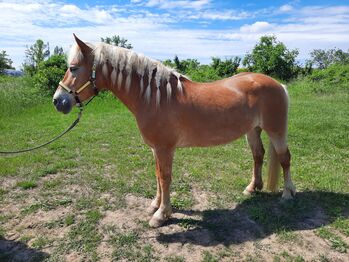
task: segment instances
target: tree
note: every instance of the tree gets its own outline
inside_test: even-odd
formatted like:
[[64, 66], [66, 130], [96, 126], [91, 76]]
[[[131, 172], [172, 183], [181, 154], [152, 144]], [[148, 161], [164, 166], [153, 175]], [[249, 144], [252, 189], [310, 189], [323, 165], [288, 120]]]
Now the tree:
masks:
[[59, 47], [57, 45], [54, 49], [53, 55], [64, 55], [64, 52], [62, 47]]
[[288, 80], [296, 76], [298, 68], [296, 62], [296, 58], [299, 54], [298, 50], [288, 50], [285, 45], [281, 42], [277, 41], [276, 36], [262, 36], [258, 44], [254, 48], [251, 53], [246, 54], [245, 58], [243, 60], [243, 65], [247, 67], [251, 71], [259, 72], [276, 77], [283, 80]]
[[57, 87], [59, 82], [63, 77], [67, 69], [66, 56], [61, 54], [53, 55], [46, 60], [41, 62], [38, 67], [37, 73], [33, 77], [34, 86], [40, 90], [50, 95], [54, 93]]
[[200, 65], [200, 62], [196, 59], [190, 59], [180, 60], [176, 54], [173, 60], [173, 61], [170, 59], [165, 60], [162, 62], [166, 65], [176, 69], [179, 72], [183, 74], [187, 74], [191, 71], [198, 69]]
[[12, 60], [8, 58], [8, 54], [6, 54], [6, 51], [1, 51], [0, 54], [0, 73], [1, 75], [4, 71], [4, 69], [15, 69], [12, 66]]
[[310, 53], [311, 59], [308, 61], [310, 62], [320, 69], [324, 69], [333, 64], [349, 64], [349, 52], [344, 52], [343, 50], [334, 48], [332, 49], [327, 50], [319, 49], [315, 49]]
[[226, 59], [223, 62], [220, 58], [216, 57], [212, 57], [212, 61], [211, 65], [216, 71], [218, 76], [222, 78], [231, 76], [236, 73], [241, 61], [241, 58], [237, 57]]
[[127, 39], [123, 38], [118, 35], [115, 35], [111, 37], [101, 38], [101, 41], [105, 43], [121, 47], [129, 49], [131, 49], [133, 48], [131, 44], [127, 43], [128, 41]]
[[48, 57], [49, 57], [50, 53], [49, 48], [49, 43], [44, 44], [43, 40], [39, 39], [30, 47], [27, 46], [27, 48], [25, 52], [26, 57], [26, 61], [23, 65], [24, 69], [24, 71], [30, 75], [34, 75], [37, 71], [38, 67], [38, 65]]

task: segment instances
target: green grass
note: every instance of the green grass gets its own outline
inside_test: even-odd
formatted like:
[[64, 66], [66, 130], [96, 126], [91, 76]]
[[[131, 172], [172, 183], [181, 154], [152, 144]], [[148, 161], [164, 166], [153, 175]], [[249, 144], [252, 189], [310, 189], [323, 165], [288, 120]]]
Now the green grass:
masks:
[[316, 234], [322, 238], [327, 240], [331, 243], [331, 247], [336, 250], [342, 253], [346, 253], [349, 246], [348, 245], [340, 236], [326, 227], [320, 227], [316, 232]]
[[23, 189], [31, 189], [37, 187], [37, 183], [34, 181], [19, 181], [21, 182], [17, 182], [17, 187], [19, 187]]
[[[263, 234], [255, 233], [257, 238], [276, 233], [281, 242], [296, 244], [301, 242], [296, 233], [301, 222], [311, 218], [317, 209], [321, 209], [331, 230], [330, 238], [326, 238], [327, 227], [319, 229], [318, 237], [327, 240], [331, 248], [337, 252], [347, 250], [347, 244], [341, 234], [348, 236], [349, 178], [349, 95], [344, 92], [333, 92], [329, 94], [313, 94], [309, 81], [297, 82], [288, 85], [291, 99], [289, 119], [289, 144], [292, 155], [292, 175], [298, 191], [296, 202], [279, 204], [280, 194], [261, 193], [249, 199], [240, 194], [251, 179], [253, 159], [244, 138], [224, 146], [208, 148], [186, 148], [176, 150], [173, 170], [172, 205], [179, 210], [190, 210], [195, 203], [193, 192], [194, 186], [214, 196], [208, 200], [213, 209], [202, 211], [203, 221], [193, 219], [181, 220], [178, 224], [185, 230], [203, 228], [213, 234], [216, 241], [225, 243], [224, 233], [228, 227], [237, 227], [241, 222], [235, 212], [242, 212], [262, 229]], [[46, 224], [46, 228], [57, 228], [69, 226], [68, 233], [55, 251], [59, 256], [74, 251], [81, 253], [88, 260], [98, 259], [97, 248], [104, 236], [97, 228], [106, 210], [114, 210], [125, 207], [125, 195], [129, 193], [148, 198], [154, 197], [156, 191], [155, 165], [151, 151], [143, 142], [133, 116], [121, 103], [109, 95], [102, 95], [85, 108], [81, 122], [73, 131], [47, 147], [30, 153], [6, 156], [0, 155], [0, 199], [3, 206], [10, 204], [20, 209], [19, 217], [23, 219], [40, 211], [48, 211], [66, 207], [71, 208], [67, 214]], [[51, 104], [51, 97], [36, 98], [38, 94], [27, 88], [28, 79], [2, 79], [0, 81], [0, 150], [10, 150], [32, 146], [48, 140], [66, 128], [76, 117], [77, 110], [68, 115], [57, 113]], [[116, 232], [111, 241], [114, 259], [154, 260], [158, 255], [152, 246], [143, 245], [138, 232]], [[9, 219], [17, 213], [2, 214], [0, 221], [1, 235], [10, 232]], [[282, 260], [301, 261], [294, 253], [288, 258], [286, 253], [277, 256]], [[203, 253], [203, 260], [216, 259], [217, 253]], [[168, 261], [182, 261], [181, 253], [177, 256], [168, 257]], [[45, 246], [45, 239], [39, 239], [35, 245], [40, 248]], [[7, 181], [16, 181], [13, 188]], [[232, 203], [237, 203], [237, 207], [231, 210]], [[105, 194], [114, 201], [105, 200]], [[145, 226], [139, 225], [145, 230], [151, 230]], [[263, 140], [267, 142], [264, 134]]]

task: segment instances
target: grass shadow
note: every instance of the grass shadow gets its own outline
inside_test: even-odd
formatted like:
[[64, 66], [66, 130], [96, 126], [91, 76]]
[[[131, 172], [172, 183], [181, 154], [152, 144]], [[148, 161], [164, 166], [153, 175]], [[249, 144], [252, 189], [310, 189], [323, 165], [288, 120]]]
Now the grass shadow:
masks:
[[[349, 194], [318, 191], [307, 191], [298, 193], [295, 200], [284, 203], [280, 203], [280, 194], [259, 193], [252, 197], [241, 202], [233, 209], [216, 209], [200, 211], [188, 210], [178, 210], [177, 212], [186, 214], [188, 218], [178, 219], [172, 219], [167, 223], [180, 225], [184, 228], [182, 232], [168, 233], [160, 233], [156, 239], [162, 243], [191, 243], [196, 245], [207, 246], [238, 244], [248, 241], [264, 238], [274, 233], [286, 231], [308, 230], [318, 228], [324, 225], [330, 224], [338, 218], [349, 218]], [[195, 219], [198, 217], [202, 219]]]
[[0, 261], [23, 261], [30, 262], [43, 261], [49, 258], [49, 254], [46, 253], [39, 250], [34, 249], [30, 248], [25, 244], [21, 242], [16, 241], [8, 240], [2, 237], [0, 237]]

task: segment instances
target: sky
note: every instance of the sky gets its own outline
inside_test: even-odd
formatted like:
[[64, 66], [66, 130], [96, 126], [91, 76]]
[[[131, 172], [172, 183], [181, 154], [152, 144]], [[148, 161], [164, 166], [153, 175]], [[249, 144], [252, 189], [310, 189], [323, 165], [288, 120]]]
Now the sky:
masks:
[[192, 58], [197, 59], [202, 63], [209, 63], [214, 55], [223, 59], [235, 56], [243, 56], [252, 50], [262, 35], [274, 35], [290, 49], [298, 49], [300, 53], [298, 58], [300, 62], [308, 58], [310, 52], [314, 49], [340, 48], [347, 51], [349, 47], [349, 0], [310, 0], [306, 1], [296, 0], [292, 1], [270, 0], [259, 1], [189, 0], [118, 0], [78, 1], [74, 0], [66, 1], [38, 0], [0, 1], [0, 51], [4, 49], [19, 70], [25, 58], [25, 50], [39, 38], [50, 44], [51, 52], [56, 45], [62, 47], [67, 52], [73, 43], [73, 32], [82, 40], [89, 42], [97, 42], [103, 37], [118, 35], [127, 39], [133, 46], [135, 51], [155, 59], [162, 60], [172, 58], [176, 55], [181, 59]]

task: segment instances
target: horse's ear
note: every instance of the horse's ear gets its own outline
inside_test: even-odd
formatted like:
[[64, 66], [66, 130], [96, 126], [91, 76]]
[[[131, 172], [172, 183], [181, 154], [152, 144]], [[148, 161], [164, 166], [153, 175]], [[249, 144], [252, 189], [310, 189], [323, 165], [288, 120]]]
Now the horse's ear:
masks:
[[77, 44], [81, 50], [83, 54], [90, 54], [92, 50], [88, 45], [81, 40], [74, 34], [73, 33], [76, 42]]

